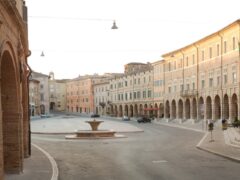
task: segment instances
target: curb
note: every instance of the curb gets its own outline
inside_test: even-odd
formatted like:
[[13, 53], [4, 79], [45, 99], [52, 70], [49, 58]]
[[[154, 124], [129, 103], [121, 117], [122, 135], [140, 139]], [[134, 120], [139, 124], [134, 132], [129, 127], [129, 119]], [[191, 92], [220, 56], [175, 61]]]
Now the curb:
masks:
[[159, 122], [154, 122], [154, 124], [162, 125], [165, 126], [179, 128], [193, 131], [204, 133], [205, 131], [197, 129], [191, 128], [186, 127], [177, 125], [169, 124], [167, 124]]
[[230, 156], [225, 155], [221, 153], [214, 151], [208, 148], [205, 148], [201, 147], [201, 145], [203, 142], [207, 137], [209, 133], [210, 132], [207, 132], [196, 146], [197, 149], [202, 150], [206, 152], [208, 152], [222, 157], [236, 162], [240, 162], [240, 159]]
[[52, 168], [52, 175], [51, 180], [58, 180], [59, 172], [56, 161], [54, 159], [49, 153], [40, 147], [35, 144], [32, 143], [32, 145], [42, 152], [48, 159], [50, 161]]

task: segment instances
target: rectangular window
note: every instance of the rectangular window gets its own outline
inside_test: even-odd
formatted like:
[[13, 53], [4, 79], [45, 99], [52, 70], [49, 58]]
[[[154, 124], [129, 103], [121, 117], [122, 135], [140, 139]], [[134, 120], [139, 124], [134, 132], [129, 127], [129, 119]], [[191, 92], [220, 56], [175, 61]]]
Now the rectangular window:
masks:
[[204, 51], [202, 51], [202, 61], [204, 61]]
[[218, 43], [217, 45], [217, 56], [221, 55], [220, 54], [220, 47]]
[[177, 92], [177, 86], [175, 84], [174, 88], [174, 92]]
[[138, 91], [137, 94], [137, 98], [140, 99], [141, 97], [140, 91]]
[[221, 84], [220, 80], [221, 80], [219, 75], [217, 78], [217, 86], [220, 86], [220, 82]]
[[192, 85], [192, 89], [195, 90], [195, 83], [193, 81]]
[[143, 91], [143, 98], [146, 98], [146, 91]]
[[184, 88], [183, 84], [181, 84], [180, 87], [181, 92], [183, 92], [183, 88]]
[[44, 101], [44, 94], [42, 92], [40, 96], [41, 101]]
[[125, 87], [126, 87], [128, 83], [127, 82], [126, 80], [125, 82]]
[[134, 93], [134, 99], [138, 98], [137, 97], [137, 93], [135, 91]]
[[228, 52], [227, 51], [227, 43], [228, 42], [224, 41], [224, 53]]
[[190, 90], [190, 85], [188, 83], [186, 86], [186, 90]]
[[151, 90], [148, 90], [148, 98], [151, 98], [152, 94]]
[[236, 41], [234, 36], [233, 39], [233, 51], [236, 47]]
[[138, 84], [140, 84], [140, 78], [138, 78]]
[[132, 93], [130, 93], [130, 101], [132, 98]]
[[209, 57], [211, 60], [212, 56], [212, 47], [210, 47], [209, 50]]
[[213, 78], [209, 78], [209, 87], [213, 87]]
[[186, 68], [188, 65], [188, 57], [186, 57]]
[[233, 72], [232, 75], [232, 82], [235, 83], [237, 82], [237, 76], [236, 72]]
[[128, 95], [129, 94], [125, 93], [125, 100], [128, 100]]
[[227, 84], [227, 74], [225, 74], [224, 77], [224, 84]]
[[171, 93], [171, 87], [168, 87], [168, 92]]
[[195, 62], [195, 55], [193, 53], [192, 58], [192, 63], [194, 66]]
[[205, 88], [205, 80], [203, 80], [202, 79], [201, 84], [202, 89]]

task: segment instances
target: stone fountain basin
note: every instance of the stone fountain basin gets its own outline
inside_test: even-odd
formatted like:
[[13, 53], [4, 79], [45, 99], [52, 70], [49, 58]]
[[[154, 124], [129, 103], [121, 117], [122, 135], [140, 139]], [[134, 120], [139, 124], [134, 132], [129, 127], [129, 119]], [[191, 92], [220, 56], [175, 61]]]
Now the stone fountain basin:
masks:
[[123, 135], [119, 135], [115, 134], [116, 132], [112, 130], [99, 130], [95, 131], [89, 130], [79, 130], [73, 135], [68, 135], [64, 137], [67, 139], [89, 139], [93, 138], [91, 139], [104, 138], [115, 138], [126, 137]]

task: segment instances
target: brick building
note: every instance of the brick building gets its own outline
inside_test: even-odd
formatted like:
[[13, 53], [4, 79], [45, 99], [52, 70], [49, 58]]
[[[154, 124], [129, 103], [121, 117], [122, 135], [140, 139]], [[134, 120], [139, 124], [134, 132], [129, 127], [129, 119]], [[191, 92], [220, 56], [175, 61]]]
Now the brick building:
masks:
[[28, 104], [28, 83], [29, 67], [27, 63], [27, 58], [30, 54], [28, 47], [27, 20], [27, 9], [23, 0], [18, 0], [6, 1], [0, 0], [0, 55], [1, 81], [0, 88], [1, 86], [0, 115], [0, 179], [4, 179], [4, 173], [19, 173], [23, 171], [23, 162], [24, 158], [29, 156], [30, 152], [29, 141], [29, 127]]

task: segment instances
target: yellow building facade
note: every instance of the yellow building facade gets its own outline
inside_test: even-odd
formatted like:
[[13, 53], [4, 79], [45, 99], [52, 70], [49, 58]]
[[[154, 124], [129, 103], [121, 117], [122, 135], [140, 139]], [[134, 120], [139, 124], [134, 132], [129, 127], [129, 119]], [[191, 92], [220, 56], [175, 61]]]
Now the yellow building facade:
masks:
[[154, 100], [158, 107], [158, 118], [164, 112], [162, 117], [169, 119], [179, 119], [179, 121], [187, 120], [189, 119], [193, 121], [226, 119], [230, 121], [240, 117], [239, 100], [239, 85], [240, 81], [239, 77], [240, 67], [240, 49], [239, 45], [240, 39], [240, 21], [239, 19], [226, 27], [202, 39], [187, 46], [163, 55], [164, 60], [153, 63], [154, 69]]

